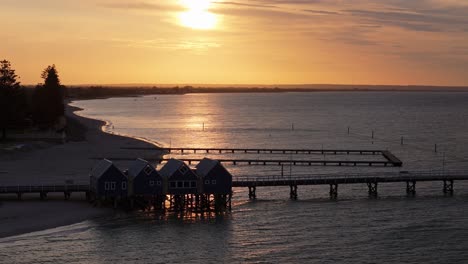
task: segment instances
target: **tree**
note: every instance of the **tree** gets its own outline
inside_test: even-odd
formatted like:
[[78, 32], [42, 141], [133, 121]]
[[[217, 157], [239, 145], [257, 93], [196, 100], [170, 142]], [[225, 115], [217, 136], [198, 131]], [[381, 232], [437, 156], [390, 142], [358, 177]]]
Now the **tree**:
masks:
[[64, 101], [64, 86], [61, 85], [57, 69], [54, 64], [43, 70], [41, 76], [44, 80], [44, 84], [37, 85], [33, 95], [33, 117], [36, 123], [41, 127], [49, 127], [55, 123], [58, 119], [60, 117], [64, 115], [65, 108]]
[[0, 62], [0, 128], [2, 131], [2, 140], [6, 139], [6, 130], [17, 126], [23, 122], [25, 115], [27, 106], [26, 105], [26, 99], [24, 91], [17, 80], [18, 76], [15, 74], [15, 70], [11, 68], [11, 63], [5, 59]]

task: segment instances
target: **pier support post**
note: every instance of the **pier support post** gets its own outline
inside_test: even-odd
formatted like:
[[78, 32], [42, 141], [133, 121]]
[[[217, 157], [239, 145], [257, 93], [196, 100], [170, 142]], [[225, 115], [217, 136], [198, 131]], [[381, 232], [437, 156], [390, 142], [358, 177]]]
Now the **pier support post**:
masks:
[[368, 188], [368, 192], [370, 197], [377, 197], [378, 193], [378, 182], [368, 182], [367, 184]]
[[47, 193], [45, 192], [40, 192], [40, 198], [41, 200], [45, 200], [47, 197]]
[[416, 181], [407, 181], [406, 184], [406, 191], [407, 195], [412, 195], [413, 197], [416, 193]]
[[251, 200], [255, 200], [256, 198], [256, 186], [250, 186], [248, 187], [249, 189], [249, 199]]
[[453, 180], [445, 180], [444, 179], [443, 184], [444, 182], [443, 189], [444, 194], [451, 195], [453, 195], [454, 190], [453, 185]]
[[339, 184], [334, 183], [330, 184], [330, 198], [332, 199], [336, 199], [338, 195], [338, 185]]
[[91, 192], [87, 191], [86, 193], [85, 191], [85, 196], [87, 201], [90, 202], [91, 200]]
[[65, 200], [69, 200], [71, 196], [71, 192], [64, 192], [64, 198]]
[[297, 185], [290, 185], [290, 199], [292, 200], [296, 200], [298, 199], [298, 195], [297, 190], [298, 189]]
[[17, 195], [18, 200], [22, 200], [22, 193], [20, 192], [18, 192]]

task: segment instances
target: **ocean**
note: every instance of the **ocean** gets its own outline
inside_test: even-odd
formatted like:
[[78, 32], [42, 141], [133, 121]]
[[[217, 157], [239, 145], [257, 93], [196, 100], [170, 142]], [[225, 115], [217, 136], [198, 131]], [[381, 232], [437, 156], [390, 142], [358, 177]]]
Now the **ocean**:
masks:
[[[288, 187], [258, 188], [256, 201], [249, 201], [246, 188], [234, 188], [232, 213], [220, 215], [191, 216], [185, 215], [160, 215], [149, 212], [124, 213], [67, 226], [0, 240], [0, 261], [11, 258], [13, 263], [214, 263], [218, 262], [229, 263], [468, 263], [468, 183], [455, 182], [455, 195], [443, 196], [441, 182], [418, 183], [416, 197], [407, 197], [404, 183], [380, 184], [378, 198], [368, 198], [366, 185], [340, 185], [338, 199], [332, 201], [328, 195], [328, 186], [299, 186], [299, 201], [290, 201]], [[278, 176], [282, 173], [291, 176], [312, 174], [417, 171], [441, 171], [468, 170], [468, 93], [420, 92], [316, 92], [310, 93], [205, 94], [168, 95], [76, 101], [73, 105], [84, 108], [80, 115], [108, 121], [105, 131], [145, 139], [164, 147], [258, 148], [351, 149], [389, 150], [403, 161], [403, 167], [371, 168], [363, 167], [281, 166], [227, 166], [234, 176]], [[366, 159], [370, 158], [343, 155], [235, 154], [236, 158], [260, 159], [265, 158], [330, 160], [337, 159]], [[221, 158], [232, 154], [184, 154], [184, 156]], [[181, 157], [179, 153], [167, 157]]]

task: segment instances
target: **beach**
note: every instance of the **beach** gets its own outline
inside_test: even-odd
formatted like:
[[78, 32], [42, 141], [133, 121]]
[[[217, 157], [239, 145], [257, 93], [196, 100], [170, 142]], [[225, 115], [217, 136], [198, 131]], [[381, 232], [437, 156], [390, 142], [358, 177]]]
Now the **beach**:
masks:
[[[32, 149], [1, 156], [0, 163], [0, 186], [62, 184], [69, 182], [76, 184], [89, 184], [89, 173], [98, 161], [104, 158], [115, 159], [115, 164], [122, 170], [127, 168], [132, 159], [142, 157], [154, 162], [161, 153], [154, 144], [133, 138], [105, 133], [102, 128], [106, 122], [83, 117], [76, 114], [81, 109], [68, 105], [66, 111], [70, 132], [66, 143], [49, 145], [47, 147]], [[96, 208], [86, 202], [82, 194], [72, 194], [71, 201], [64, 201], [62, 194], [50, 194], [47, 201], [39, 201], [39, 195], [25, 195], [22, 201], [17, 200], [16, 196], [0, 196], [0, 238], [22, 234], [80, 222], [92, 218], [112, 214], [113, 210], [102, 208]], [[127, 148], [147, 148], [144, 150], [136, 150]]]

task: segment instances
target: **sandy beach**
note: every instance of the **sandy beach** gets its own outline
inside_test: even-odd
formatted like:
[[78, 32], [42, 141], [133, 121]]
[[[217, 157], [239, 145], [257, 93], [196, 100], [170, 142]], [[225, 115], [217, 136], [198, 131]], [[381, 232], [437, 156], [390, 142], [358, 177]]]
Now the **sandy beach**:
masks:
[[[75, 113], [79, 108], [67, 106], [66, 113], [70, 130], [68, 137], [69, 141], [63, 144], [57, 144], [46, 147], [0, 156], [0, 186], [55, 184], [63, 184], [67, 181], [76, 184], [89, 184], [89, 173], [96, 163], [102, 158], [115, 159], [115, 164], [122, 169], [126, 169], [131, 159], [139, 157], [143, 157], [151, 161], [156, 160], [161, 153], [154, 144], [132, 138], [109, 134], [102, 131], [105, 122], [91, 119], [80, 116]], [[22, 201], [18, 201], [15, 196], [0, 196], [0, 238], [71, 224], [112, 213], [112, 209], [96, 208], [84, 201], [84, 196], [73, 193], [70, 201], [64, 201], [63, 197], [58, 194], [45, 201], [40, 201], [38, 195], [27, 195]], [[128, 147], [138, 147], [153, 148], [150, 150], [129, 150]]]

